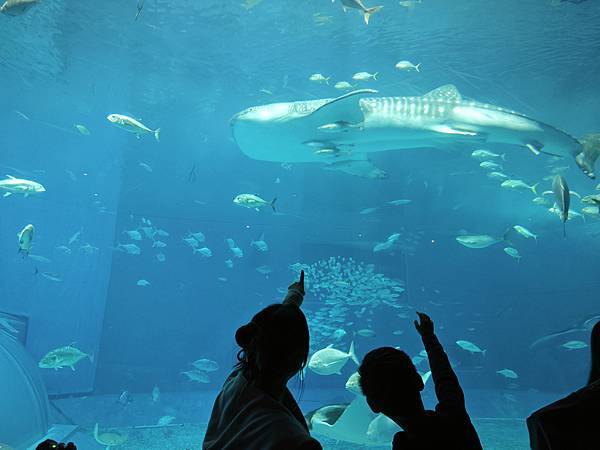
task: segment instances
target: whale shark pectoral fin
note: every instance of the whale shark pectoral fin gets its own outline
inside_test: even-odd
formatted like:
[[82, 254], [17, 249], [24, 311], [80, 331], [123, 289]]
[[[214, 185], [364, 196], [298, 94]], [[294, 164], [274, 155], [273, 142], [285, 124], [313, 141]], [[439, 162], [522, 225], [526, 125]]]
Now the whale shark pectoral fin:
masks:
[[447, 101], [451, 101], [462, 102], [462, 96], [458, 90], [455, 86], [451, 84], [447, 84], [439, 87], [429, 92], [422, 97], [425, 98], [441, 99]]
[[525, 143], [525, 146], [533, 153], [537, 156], [538, 155], [542, 152], [543, 144], [538, 141], [533, 141]]
[[378, 91], [371, 89], [362, 89], [353, 91], [331, 100], [325, 103], [316, 109], [306, 117], [318, 121], [318, 126], [325, 124], [336, 122], [340, 122], [357, 123], [363, 121], [363, 114], [358, 102], [355, 97], [376, 94]]

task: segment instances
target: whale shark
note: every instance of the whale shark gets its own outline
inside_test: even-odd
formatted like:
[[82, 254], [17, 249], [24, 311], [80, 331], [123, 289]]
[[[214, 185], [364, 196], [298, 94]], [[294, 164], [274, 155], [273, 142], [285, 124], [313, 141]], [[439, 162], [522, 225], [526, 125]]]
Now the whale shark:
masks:
[[370, 89], [356, 90], [336, 98], [276, 103], [248, 108], [234, 115], [230, 122], [233, 138], [244, 154], [258, 160], [292, 163], [320, 162], [330, 166], [349, 166], [354, 161], [369, 163], [368, 155], [375, 152], [439, 148], [455, 148], [458, 143], [463, 149], [465, 145], [480, 146], [487, 143], [517, 145], [536, 155], [544, 154], [565, 157], [576, 157], [582, 153], [582, 145], [577, 139], [554, 127], [511, 110], [494, 105], [465, 99], [454, 85], [449, 84], [437, 88], [422, 96], [376, 97], [378, 91]]

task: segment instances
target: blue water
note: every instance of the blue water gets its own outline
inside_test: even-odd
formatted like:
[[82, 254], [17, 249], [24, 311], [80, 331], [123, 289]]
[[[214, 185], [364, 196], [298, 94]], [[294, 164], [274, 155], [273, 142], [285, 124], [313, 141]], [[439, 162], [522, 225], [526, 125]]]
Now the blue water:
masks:
[[[72, 344], [95, 357], [78, 362], [74, 370], [41, 370], [52, 402], [84, 396], [92, 403], [68, 403], [70, 420], [83, 426], [81, 441], [97, 421], [104, 427], [147, 425], [168, 414], [192, 424], [206, 423], [212, 400], [235, 360], [234, 331], [261, 308], [282, 298], [281, 292], [297, 275], [288, 266], [339, 257], [374, 265], [373, 272], [402, 283], [405, 290], [397, 300], [403, 307], [346, 305], [341, 297], [331, 301], [309, 289], [305, 307], [312, 326], [320, 309], [326, 314], [336, 305], [347, 306], [343, 321], [331, 325], [348, 333], [335, 347], [346, 350], [353, 339], [359, 356], [380, 345], [400, 346], [413, 356], [423, 350], [412, 325], [415, 309], [429, 312], [467, 393], [467, 403], [473, 418], [522, 419], [537, 407], [586, 383], [590, 349], [566, 350], [560, 346], [567, 340], [589, 341], [587, 332], [552, 340], [531, 351], [530, 343], [598, 312], [597, 277], [600, 223], [595, 216], [569, 220], [565, 240], [559, 218], [532, 202], [533, 194], [501, 189], [469, 154], [477, 147], [378, 153], [370, 159], [389, 174], [383, 181], [323, 170], [320, 164], [283, 165], [245, 157], [231, 137], [229, 118], [247, 107], [269, 103], [335, 97], [342, 92], [307, 80], [312, 73], [323, 73], [334, 81], [348, 80], [358, 71], [379, 72], [378, 80], [360, 85], [378, 89], [381, 95], [419, 95], [452, 82], [465, 97], [513, 109], [579, 137], [598, 131], [600, 7], [594, 0], [578, 4], [528, 0], [446, 2], [428, 0], [407, 9], [390, 0], [375, 2], [385, 6], [366, 26], [357, 11], [343, 12], [339, 2], [317, 1], [185, 1], [147, 0], [136, 22], [136, 1], [80, 2], [61, 0], [41, 3], [17, 18], [0, 15], [0, 124], [0, 166], [3, 174], [42, 182], [48, 192], [26, 198], [18, 194], [0, 200], [0, 311], [28, 324], [18, 337], [36, 362], [53, 348]], [[482, 147], [505, 155], [504, 172], [548, 191], [552, 167], [562, 166], [572, 189], [583, 195], [593, 194], [596, 183], [581, 173], [572, 159], [553, 162], [522, 147], [496, 144]], [[343, 385], [356, 368], [349, 361], [341, 376], [307, 375], [302, 396], [304, 410], [353, 398]], [[518, 262], [504, 253], [502, 244], [479, 250], [465, 248], [454, 240], [461, 233], [499, 235], [517, 223], [538, 234], [537, 242], [516, 236], [511, 242], [523, 256]], [[127, 114], [162, 132], [159, 144], [148, 134], [139, 139], [105, 120], [110, 113]], [[182, 373], [198, 358], [214, 359], [220, 366], [207, 383], [192, 383]], [[167, 232], [164, 249], [152, 248], [152, 240], [132, 241], [124, 231], [139, 229], [143, 221]], [[45, 263], [18, 255], [17, 233], [29, 222], [37, 228], [32, 253], [50, 259]], [[234, 196], [254, 192], [269, 201], [277, 197], [277, 215], [267, 207], [258, 212], [233, 204]], [[201, 230], [213, 257], [196, 255], [182, 239]], [[373, 253], [373, 245], [398, 232], [405, 246], [390, 253]], [[488, 448], [514, 448], [492, 433], [503, 425], [482, 426]], [[462, 339], [476, 343], [487, 355], [470, 355], [453, 342]], [[400, 72], [393, 67], [400, 59], [421, 63], [421, 72]], [[333, 342], [313, 328], [313, 351]], [[147, 403], [154, 385], [163, 392], [162, 406]], [[263, 234], [270, 250], [261, 253], [249, 244]], [[245, 254], [235, 259], [224, 239], [232, 238]], [[116, 250], [120, 243], [140, 246], [139, 256]], [[116, 399], [126, 389], [135, 399], [123, 409]], [[515, 381], [496, 373], [506, 367], [519, 373]], [[375, 338], [353, 335], [363, 328], [375, 330]], [[389, 206], [387, 201], [410, 199], [408, 206]], [[73, 125], [83, 124], [91, 134], [83, 135]], [[259, 266], [270, 266], [272, 273], [258, 273]], [[586, 205], [573, 198], [575, 212]], [[150, 448], [131, 442], [122, 448]], [[49, 280], [42, 273], [58, 275], [61, 281]], [[429, 385], [426, 400], [434, 405]], [[82, 448], [101, 448], [93, 441]], [[67, 420], [57, 414], [54, 424]]]

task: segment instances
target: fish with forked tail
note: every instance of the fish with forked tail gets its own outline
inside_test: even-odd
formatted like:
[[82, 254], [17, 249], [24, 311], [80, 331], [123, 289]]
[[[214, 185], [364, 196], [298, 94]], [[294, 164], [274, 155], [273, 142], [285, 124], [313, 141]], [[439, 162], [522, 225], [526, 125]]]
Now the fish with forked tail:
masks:
[[363, 13], [364, 21], [368, 26], [369, 22], [370, 16], [376, 13], [384, 7], [382, 6], [366, 7], [362, 0], [341, 0], [342, 6], [345, 12], [349, 9], [357, 9]]

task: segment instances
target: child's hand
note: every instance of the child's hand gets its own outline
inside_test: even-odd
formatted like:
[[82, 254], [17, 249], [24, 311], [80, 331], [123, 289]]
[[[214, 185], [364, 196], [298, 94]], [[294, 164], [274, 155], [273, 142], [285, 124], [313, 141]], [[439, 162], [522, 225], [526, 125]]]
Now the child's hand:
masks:
[[416, 312], [421, 322], [415, 321], [414, 320], [415, 328], [422, 337], [434, 335], [434, 324], [428, 315], [420, 312]]

